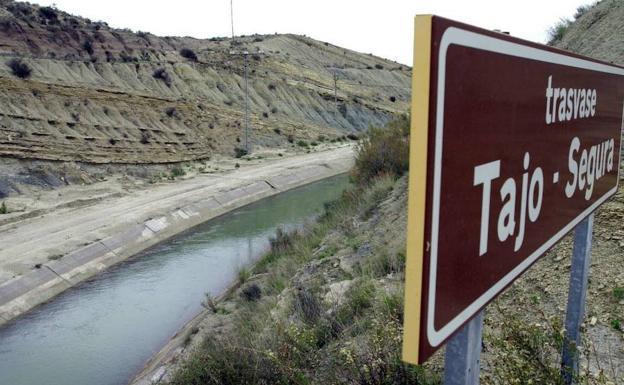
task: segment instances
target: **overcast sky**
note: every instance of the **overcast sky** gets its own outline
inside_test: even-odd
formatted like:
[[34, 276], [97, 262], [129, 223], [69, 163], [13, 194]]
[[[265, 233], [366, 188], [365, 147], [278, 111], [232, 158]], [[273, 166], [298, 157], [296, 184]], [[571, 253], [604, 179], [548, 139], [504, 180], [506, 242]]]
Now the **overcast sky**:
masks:
[[[274, 32], [304, 34], [314, 38], [365, 53], [370, 53], [407, 64], [412, 65], [413, 15], [431, 13], [489, 29], [508, 31], [515, 36], [538, 42], [545, 42], [548, 28], [562, 17], [572, 17], [577, 7], [591, 0], [391, 0], [234, 0], [234, 29], [236, 35], [258, 33], [265, 34]], [[33, 0], [40, 5], [55, 5], [60, 9], [89, 19], [106, 21], [112, 27], [146, 31], [159, 35], [190, 36], [201, 38], [231, 35], [230, 12], [230, 0], [107, 0], [103, 1], [83, 0]]]

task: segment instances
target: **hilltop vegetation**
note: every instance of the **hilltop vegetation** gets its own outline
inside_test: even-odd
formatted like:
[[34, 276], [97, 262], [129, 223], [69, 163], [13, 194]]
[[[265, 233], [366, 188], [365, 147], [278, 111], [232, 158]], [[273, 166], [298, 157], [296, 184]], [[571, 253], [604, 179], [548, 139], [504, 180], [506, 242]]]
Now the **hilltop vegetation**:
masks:
[[557, 47], [606, 61], [620, 64], [624, 63], [624, 22], [624, 4], [619, 0], [602, 0], [578, 7], [573, 20], [560, 20], [551, 30], [551, 44]]

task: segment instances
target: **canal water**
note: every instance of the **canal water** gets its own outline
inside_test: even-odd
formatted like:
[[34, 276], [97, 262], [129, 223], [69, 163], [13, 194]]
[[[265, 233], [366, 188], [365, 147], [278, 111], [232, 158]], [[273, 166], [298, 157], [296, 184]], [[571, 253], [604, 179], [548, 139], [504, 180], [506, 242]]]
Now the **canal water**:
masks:
[[217, 218], [112, 268], [65, 292], [1, 328], [0, 333], [0, 385], [125, 385], [151, 356], [157, 352], [182, 326], [200, 312], [205, 293], [218, 294], [234, 281], [240, 268], [254, 261], [269, 248], [268, 239], [278, 227], [291, 229], [313, 219], [323, 208], [323, 203], [337, 198], [348, 184], [347, 177], [343, 175], [318, 182], [265, 199]]

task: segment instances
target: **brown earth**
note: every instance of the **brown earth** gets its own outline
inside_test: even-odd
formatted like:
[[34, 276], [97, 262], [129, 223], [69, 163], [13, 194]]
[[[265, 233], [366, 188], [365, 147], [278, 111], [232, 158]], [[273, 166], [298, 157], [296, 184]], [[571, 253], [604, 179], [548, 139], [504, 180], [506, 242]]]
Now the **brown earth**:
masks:
[[[234, 53], [249, 51], [249, 79], [251, 142], [254, 148], [273, 147], [295, 147], [298, 140], [318, 141], [319, 136], [331, 140], [387, 122], [394, 114], [406, 112], [409, 104], [411, 68], [370, 55], [359, 53], [306, 37], [286, 34], [202, 40], [186, 37], [160, 37], [147, 33], [111, 29], [104, 22], [94, 22], [50, 8], [4, 0], [0, 4], [0, 60], [5, 63], [19, 56], [32, 70], [32, 75], [25, 80], [13, 75], [9, 67], [0, 63], [0, 155], [19, 158], [109, 163], [161, 163], [205, 159], [218, 153], [232, 155], [244, 139], [244, 103], [243, 56]], [[335, 109], [333, 71], [338, 74], [338, 109]], [[183, 48], [191, 49], [197, 56], [196, 60], [180, 56]], [[160, 79], [154, 76], [157, 70], [163, 71]]]

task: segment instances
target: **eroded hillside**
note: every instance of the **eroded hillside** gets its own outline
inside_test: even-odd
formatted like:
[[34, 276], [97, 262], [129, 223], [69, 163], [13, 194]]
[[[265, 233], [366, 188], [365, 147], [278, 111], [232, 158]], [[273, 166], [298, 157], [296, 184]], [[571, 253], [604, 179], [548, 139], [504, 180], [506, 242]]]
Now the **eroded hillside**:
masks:
[[[244, 99], [243, 56], [235, 53], [249, 51], [249, 78], [251, 141], [253, 146], [295, 146], [298, 140], [317, 140], [320, 136], [330, 140], [386, 122], [395, 114], [408, 111], [411, 70], [405, 66], [369, 55], [358, 53], [302, 36], [275, 35], [203, 40], [188, 38], [160, 37], [147, 33], [111, 29], [106, 24], [76, 17], [51, 8], [10, 1], [0, 1], [0, 155], [20, 158], [108, 163], [161, 163], [204, 159], [215, 153], [232, 154], [244, 139]], [[32, 70], [30, 76], [21, 79], [7, 64], [18, 57]], [[334, 100], [334, 72], [337, 77], [337, 109]]]
[[594, 4], [579, 7], [575, 21], [566, 26], [561, 32], [561, 38], [554, 43], [558, 47], [595, 58], [619, 64], [624, 63], [624, 3], [620, 0], [603, 0]]

